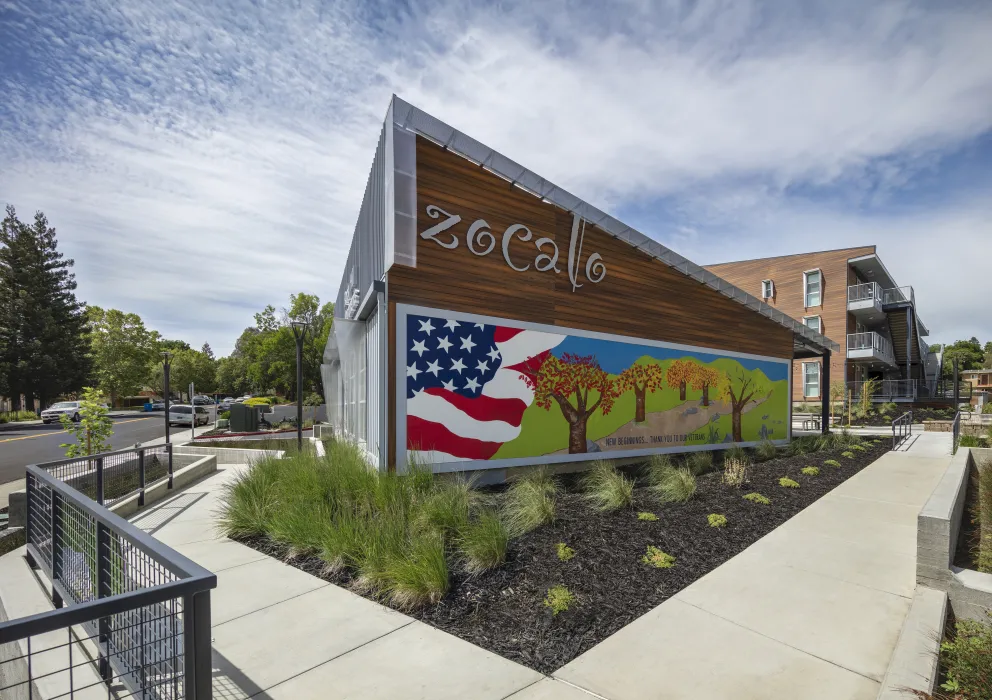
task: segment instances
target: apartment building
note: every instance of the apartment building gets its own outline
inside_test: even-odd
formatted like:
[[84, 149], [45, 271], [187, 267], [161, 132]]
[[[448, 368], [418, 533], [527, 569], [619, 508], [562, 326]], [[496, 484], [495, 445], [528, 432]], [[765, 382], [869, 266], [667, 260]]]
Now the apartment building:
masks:
[[[873, 396], [875, 401], [915, 401], [932, 397], [938, 392], [939, 360], [924, 340], [930, 332], [919, 316], [913, 287], [898, 284], [877, 253], [875, 245], [708, 265], [706, 269], [791, 317], [801, 320], [811, 329], [838, 343], [843, 350], [831, 356], [830, 383], [842, 379], [855, 397], [859, 396], [865, 379], [880, 379], [879, 390]], [[820, 357], [793, 363], [792, 400], [818, 402], [828, 393]]]

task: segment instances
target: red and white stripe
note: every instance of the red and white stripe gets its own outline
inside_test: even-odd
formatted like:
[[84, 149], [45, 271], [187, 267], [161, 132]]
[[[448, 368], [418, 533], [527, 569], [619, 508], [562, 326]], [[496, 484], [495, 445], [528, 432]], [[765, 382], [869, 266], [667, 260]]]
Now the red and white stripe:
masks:
[[496, 329], [495, 342], [501, 357], [501, 365], [491, 380], [484, 385], [479, 396], [469, 398], [442, 388], [433, 388], [422, 391], [407, 400], [407, 445], [411, 455], [429, 462], [445, 462], [490, 459], [504, 443], [514, 439], [519, 435], [523, 413], [533, 401], [533, 391], [524, 380], [520, 369], [533, 358], [546, 354], [565, 339], [565, 335], [500, 327]]

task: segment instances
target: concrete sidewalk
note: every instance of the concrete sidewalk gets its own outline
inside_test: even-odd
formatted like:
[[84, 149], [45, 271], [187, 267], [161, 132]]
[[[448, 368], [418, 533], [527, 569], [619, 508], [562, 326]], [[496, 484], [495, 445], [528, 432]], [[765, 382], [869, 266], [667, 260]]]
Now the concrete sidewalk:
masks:
[[723, 565], [556, 672], [555, 676], [610, 700], [697, 698], [864, 699], [875, 699], [915, 592], [916, 516], [950, 463], [950, 435], [924, 433], [898, 453], [889, 453]]

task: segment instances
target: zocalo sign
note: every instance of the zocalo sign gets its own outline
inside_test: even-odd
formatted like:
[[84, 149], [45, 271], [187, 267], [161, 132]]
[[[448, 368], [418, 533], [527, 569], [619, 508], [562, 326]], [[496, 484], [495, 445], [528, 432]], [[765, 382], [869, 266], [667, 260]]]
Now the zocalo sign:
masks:
[[[558, 264], [560, 255], [558, 246], [552, 238], [542, 237], [536, 239], [528, 227], [522, 224], [512, 224], [503, 231], [500, 241], [501, 252], [506, 265], [516, 272], [525, 272], [533, 266], [538, 272], [553, 272], [558, 274], [562, 272]], [[426, 207], [426, 214], [433, 219], [441, 219], [438, 223], [421, 233], [421, 238], [433, 241], [445, 249], [456, 249], [460, 241], [457, 232], [450, 230], [462, 221], [462, 216], [444, 211], [435, 205], [431, 204]], [[568, 254], [567, 269], [573, 292], [584, 285], [577, 280], [581, 268], [582, 247], [584, 239], [585, 221], [574, 213]], [[477, 256], [486, 256], [496, 248], [497, 240], [487, 220], [477, 219], [469, 227], [465, 236], [465, 242], [470, 252]], [[592, 253], [586, 260], [584, 267], [585, 279], [594, 284], [601, 282], [606, 275], [606, 268], [599, 253]], [[533, 241], [536, 253], [532, 262], [511, 259], [509, 248], [514, 237], [523, 242]]]

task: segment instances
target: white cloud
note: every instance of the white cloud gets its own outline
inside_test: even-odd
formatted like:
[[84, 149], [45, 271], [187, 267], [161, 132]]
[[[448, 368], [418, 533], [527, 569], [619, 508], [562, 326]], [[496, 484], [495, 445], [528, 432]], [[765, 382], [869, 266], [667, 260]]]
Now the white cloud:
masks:
[[[15, 3], [8, 29], [27, 66], [0, 79], [8, 107], [0, 107], [0, 199], [14, 203], [24, 215], [42, 208], [60, 231], [65, 250], [76, 259], [81, 296], [93, 303], [136, 311], [163, 333], [227, 352], [253, 311], [301, 289], [334, 298], [388, 96], [393, 92], [604, 208], [638, 210], [636, 225], [702, 263], [734, 251], [739, 258], [875, 241], [898, 278], [926, 290], [925, 317], [933, 331], [992, 337], [992, 322], [975, 318], [956, 278], [933, 270], [932, 261], [951, 262], [951, 247], [932, 250], [931, 231], [954, 232], [961, 241], [991, 253], [988, 212], [979, 196], [992, 180], [974, 182], [966, 196], [909, 215], [885, 213], [885, 204], [901, 198], [919, 173], [947, 168], [945, 158], [992, 130], [992, 7], [982, 4], [933, 7], [909, 2], [788, 5], [743, 2], [633, 3], [604, 14], [594, 6], [549, 2], [476, 9], [459, 3], [394, 6], [296, 4], [294, 8], [245, 4], [93, 1], [89, 3]], [[831, 204], [796, 193], [831, 193]]]

